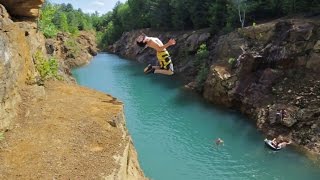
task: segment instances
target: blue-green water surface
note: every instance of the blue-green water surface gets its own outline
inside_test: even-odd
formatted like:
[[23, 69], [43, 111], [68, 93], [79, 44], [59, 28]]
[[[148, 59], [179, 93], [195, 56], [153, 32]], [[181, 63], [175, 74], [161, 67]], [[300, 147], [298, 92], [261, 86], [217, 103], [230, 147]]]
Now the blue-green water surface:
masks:
[[[176, 76], [150, 75], [143, 75], [143, 65], [123, 59], [111, 54], [100, 54], [88, 65], [72, 71], [79, 84], [105, 92], [114, 96], [124, 103], [127, 126], [132, 137], [139, 156], [139, 160], [142, 168], [147, 177], [156, 180], [245, 180], [249, 179], [266, 180], [320, 180], [320, 169], [308, 159], [290, 148], [277, 152], [273, 152], [265, 147], [263, 141], [264, 137], [256, 130], [252, 122], [235, 111], [220, 109], [205, 102], [195, 94], [183, 89], [183, 83]], [[220, 136], [225, 142], [224, 146], [217, 147], [213, 141]]]

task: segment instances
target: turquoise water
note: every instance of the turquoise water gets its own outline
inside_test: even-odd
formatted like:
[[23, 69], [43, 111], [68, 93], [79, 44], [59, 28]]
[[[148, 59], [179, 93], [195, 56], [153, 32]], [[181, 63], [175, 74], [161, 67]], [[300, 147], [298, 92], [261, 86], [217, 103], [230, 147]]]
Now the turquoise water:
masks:
[[[74, 70], [73, 73], [79, 84], [111, 94], [123, 102], [125, 106], [125, 114], [128, 128], [138, 152], [140, 164], [147, 177], [156, 180], [245, 180], [249, 179], [266, 180], [274, 179], [279, 180], [320, 180], [320, 168], [303, 156], [289, 148], [275, 153], [265, 147], [263, 141], [264, 137], [255, 129], [252, 122], [235, 111], [220, 109], [205, 102], [195, 94], [182, 88], [183, 84], [175, 75], [171, 77], [159, 75], [144, 75], [142, 71], [144, 66], [135, 62], [122, 59], [117, 56], [108, 54], [99, 54], [89, 65]], [[217, 147], [213, 142], [219, 136], [225, 141], [225, 145]]]

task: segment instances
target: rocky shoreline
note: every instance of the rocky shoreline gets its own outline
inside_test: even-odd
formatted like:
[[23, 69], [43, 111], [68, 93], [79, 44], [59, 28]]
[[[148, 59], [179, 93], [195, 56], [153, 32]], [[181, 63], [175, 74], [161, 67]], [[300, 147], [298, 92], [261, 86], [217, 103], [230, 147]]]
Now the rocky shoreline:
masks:
[[[262, 131], [269, 137], [275, 137], [280, 136], [292, 140], [298, 149], [314, 155], [313, 158], [320, 158], [320, 79], [318, 75], [320, 67], [320, 21], [318, 16], [313, 18], [279, 19], [268, 23], [246, 27], [221, 36], [210, 34], [209, 30], [205, 30], [185, 32], [157, 32], [149, 29], [127, 32], [113, 45], [108, 48], [110, 52], [145, 63], [156, 62], [153, 50], [142, 50], [135, 46], [135, 38], [142, 32], [150, 36], [155, 36], [164, 41], [174, 37], [177, 41], [177, 45], [169, 48], [172, 56], [176, 72], [183, 75], [185, 79], [190, 82], [188, 87], [197, 88], [195, 83], [198, 72], [193, 62], [196, 57], [196, 53], [201, 44], [207, 44], [209, 55], [206, 61], [209, 71], [204, 84], [200, 92], [204, 98], [213, 103], [237, 109], [248, 116], [255, 122], [258, 129]], [[277, 114], [282, 109], [286, 111], [286, 116], [280, 119]]]

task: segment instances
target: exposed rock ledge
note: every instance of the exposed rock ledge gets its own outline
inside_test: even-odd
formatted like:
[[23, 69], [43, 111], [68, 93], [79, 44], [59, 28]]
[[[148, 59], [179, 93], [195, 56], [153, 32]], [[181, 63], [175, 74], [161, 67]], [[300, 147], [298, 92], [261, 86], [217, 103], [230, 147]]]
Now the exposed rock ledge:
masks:
[[38, 17], [39, 13], [39, 10], [41, 6], [44, 2], [46, 0], [0, 0], [0, 4], [3, 4], [11, 15], [17, 17], [26, 17], [33, 18]]
[[[299, 148], [305, 150], [314, 154], [316, 159], [320, 157], [320, 82], [319, 72], [320, 62], [319, 40], [320, 38], [320, 24], [319, 17], [312, 19], [289, 19], [279, 20], [265, 24], [243, 28], [219, 38], [213, 51], [214, 62], [212, 64], [204, 88], [204, 97], [212, 102], [225, 105], [229, 107], [236, 107], [253, 119], [259, 129], [263, 131], [268, 135], [272, 137], [282, 136], [293, 141]], [[233, 65], [228, 62], [230, 58], [239, 59]], [[281, 109], [286, 111], [283, 118], [279, 114]]]
[[96, 33], [92, 31], [88, 32], [84, 31], [80, 31], [78, 35], [75, 37], [68, 33], [58, 33], [57, 38], [46, 39], [46, 48], [48, 54], [59, 58], [68, 69], [85, 65], [85, 64], [89, 63], [93, 56], [96, 56], [98, 51], [96, 41], [95, 34]]
[[75, 85], [69, 85], [62, 82], [48, 82], [45, 87], [33, 86], [29, 86], [23, 89], [21, 94], [23, 102], [20, 106], [20, 111], [19, 116], [14, 122], [15, 126], [5, 134], [5, 140], [1, 141], [0, 146], [0, 179], [13, 179], [20, 177], [27, 179], [107, 179], [117, 180], [132, 179], [140, 180], [145, 179], [137, 161], [137, 156], [125, 126], [125, 122], [123, 112], [123, 104], [116, 99], [108, 95]]

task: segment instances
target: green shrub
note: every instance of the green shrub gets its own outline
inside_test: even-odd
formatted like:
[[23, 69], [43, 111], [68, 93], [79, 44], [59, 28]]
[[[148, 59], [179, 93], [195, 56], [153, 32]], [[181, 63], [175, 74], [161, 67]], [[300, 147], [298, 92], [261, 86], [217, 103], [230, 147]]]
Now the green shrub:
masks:
[[209, 57], [209, 52], [207, 48], [206, 44], [201, 44], [198, 50], [197, 49], [196, 57], [193, 63], [194, 63], [195, 68], [197, 68], [198, 73], [196, 77], [197, 90], [200, 91], [202, 91], [205, 81], [209, 72], [209, 68], [207, 64], [207, 61]]
[[228, 62], [231, 66], [232, 69], [236, 68], [237, 64], [237, 60], [234, 58], [229, 58]]
[[71, 37], [67, 40], [64, 42], [65, 47], [68, 49], [70, 54], [73, 54], [74, 57], [78, 56], [80, 52], [80, 48], [78, 43], [76, 41], [76, 37], [72, 36], [74, 37]]
[[42, 29], [43, 33], [44, 34], [46, 38], [51, 38], [56, 36], [58, 32], [57, 28], [53, 25], [51, 24]]
[[236, 62], [236, 59], [234, 58], [229, 58], [228, 63], [232, 66], [234, 66]]
[[196, 57], [193, 62], [193, 64], [197, 69], [199, 71], [203, 63], [205, 63], [209, 56], [209, 52], [208, 52], [206, 44], [201, 44], [198, 50], [197, 49]]
[[50, 78], [54, 78], [60, 80], [61, 80], [62, 77], [58, 75], [58, 64], [57, 60], [53, 57], [46, 59], [43, 55], [41, 51], [37, 51], [33, 56], [37, 71], [39, 72], [42, 81], [49, 79]]
[[236, 59], [234, 58], [229, 58], [228, 63], [232, 65], [233, 64], [235, 63]]

